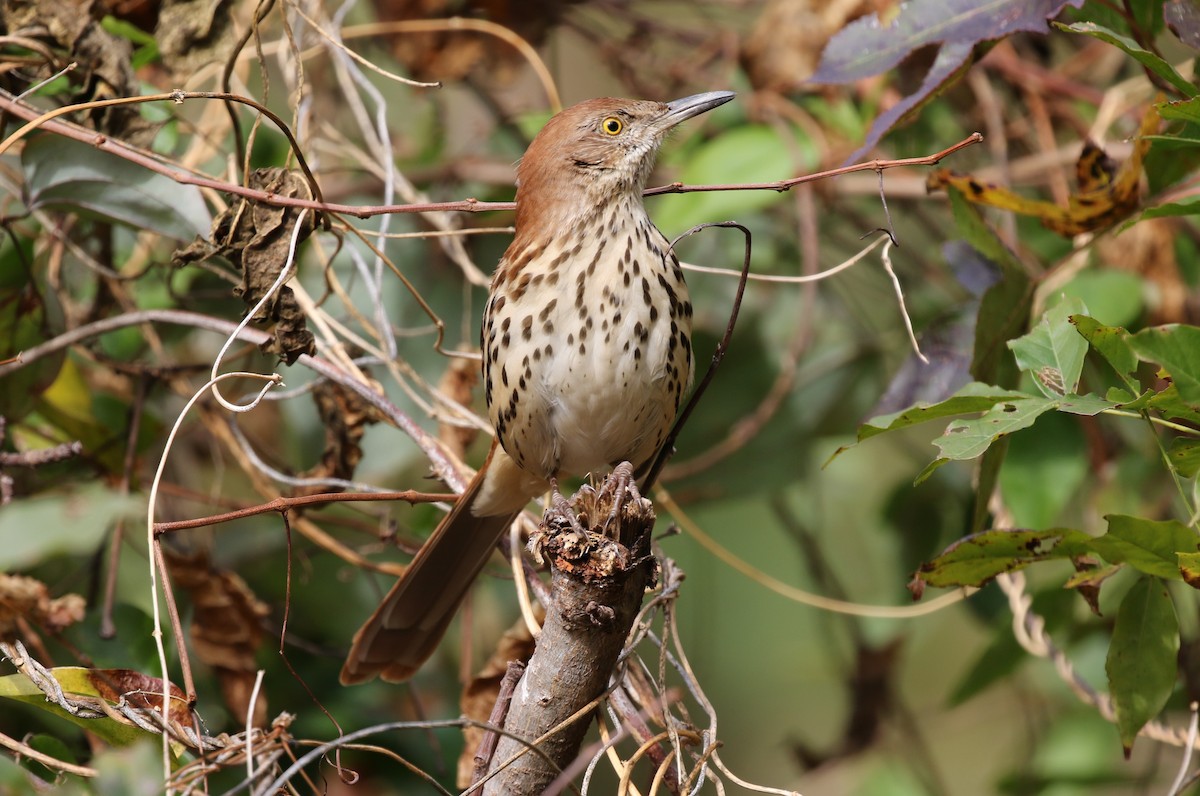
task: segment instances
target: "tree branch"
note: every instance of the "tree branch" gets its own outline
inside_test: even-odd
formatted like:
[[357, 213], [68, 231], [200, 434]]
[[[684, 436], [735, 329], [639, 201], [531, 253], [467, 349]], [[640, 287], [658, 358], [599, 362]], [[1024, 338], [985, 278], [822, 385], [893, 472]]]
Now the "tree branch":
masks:
[[[631, 464], [621, 463], [598, 489], [586, 484], [569, 500], [556, 493], [537, 534], [529, 541], [532, 552], [550, 562], [552, 597], [537, 648], [513, 695], [505, 728], [508, 733], [498, 744], [493, 760], [493, 777], [484, 786], [484, 794], [542, 794], [561, 770], [577, 757], [588, 725], [585, 707], [606, 690], [654, 572], [654, 559], [646, 554], [655, 518], [652, 505], [637, 493]], [[519, 739], [538, 740], [545, 758], [531, 755]]]

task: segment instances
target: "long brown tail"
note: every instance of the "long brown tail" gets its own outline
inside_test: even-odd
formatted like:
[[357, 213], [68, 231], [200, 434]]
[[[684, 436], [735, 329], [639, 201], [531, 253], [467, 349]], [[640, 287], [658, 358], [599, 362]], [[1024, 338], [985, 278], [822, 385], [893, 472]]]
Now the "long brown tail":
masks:
[[479, 516], [473, 513], [495, 458], [493, 454], [474, 477], [449, 514], [444, 518], [372, 615], [355, 635], [350, 652], [340, 674], [340, 681], [346, 685], [364, 682], [378, 675], [390, 682], [402, 682], [410, 678], [433, 653], [474, 581], [486, 564], [501, 537], [520, 513], [520, 506], [489, 516]]

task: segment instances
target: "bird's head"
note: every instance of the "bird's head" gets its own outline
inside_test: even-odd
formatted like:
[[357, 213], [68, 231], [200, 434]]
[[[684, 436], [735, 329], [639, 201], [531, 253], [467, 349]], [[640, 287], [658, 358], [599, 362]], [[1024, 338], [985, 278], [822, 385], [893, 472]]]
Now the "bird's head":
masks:
[[640, 195], [653, 167], [659, 147], [669, 131], [682, 122], [727, 102], [735, 96], [733, 92], [719, 91], [699, 94], [666, 103], [628, 99], [600, 98], [579, 103], [555, 115], [538, 134], [530, 145], [518, 168], [518, 230], [536, 214], [543, 224], [552, 218], [558, 224], [621, 194]]

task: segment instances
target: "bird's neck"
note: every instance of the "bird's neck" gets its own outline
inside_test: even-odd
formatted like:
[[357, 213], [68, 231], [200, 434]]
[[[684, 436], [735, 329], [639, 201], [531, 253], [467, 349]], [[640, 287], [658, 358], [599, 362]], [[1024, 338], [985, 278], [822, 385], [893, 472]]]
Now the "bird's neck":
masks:
[[537, 190], [538, 186], [522, 186], [517, 193], [516, 230], [514, 246], [544, 245], [557, 238], [565, 236], [581, 239], [616, 232], [609, 229], [614, 223], [638, 225], [647, 216], [642, 199], [641, 185], [621, 185], [615, 190], [603, 190], [599, 186], [567, 181], [547, 190]]

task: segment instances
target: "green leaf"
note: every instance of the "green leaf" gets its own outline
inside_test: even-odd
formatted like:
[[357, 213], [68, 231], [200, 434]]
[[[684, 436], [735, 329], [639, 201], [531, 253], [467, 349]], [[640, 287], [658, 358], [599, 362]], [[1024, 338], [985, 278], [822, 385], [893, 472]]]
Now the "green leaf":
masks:
[[921, 566], [916, 574], [930, 586], [943, 587], [982, 586], [1000, 573], [1017, 570], [1035, 562], [1073, 557], [1086, 553], [1089, 537], [1081, 531], [1062, 528], [1037, 530], [988, 530], [959, 540], [934, 559]]
[[1134, 397], [1127, 391], [1118, 387], [1110, 387], [1106, 394], [1107, 399], [1115, 402], [1117, 408], [1129, 411], [1139, 411], [1149, 408], [1151, 400], [1158, 394], [1149, 389]]
[[[19, 673], [0, 677], [0, 697], [22, 702], [61, 717], [72, 723], [96, 733], [100, 737], [113, 745], [127, 745], [143, 737], [151, 737], [148, 733], [134, 726], [108, 718], [88, 719], [76, 717], [64, 709], [48, 701], [46, 696], [26, 675]], [[57, 681], [65, 669], [75, 667], [62, 667], [49, 670]], [[76, 693], [59, 681], [68, 695]]]
[[1027, 334], [1008, 342], [1009, 347], [1013, 352], [1019, 368], [1032, 374], [1038, 387], [1046, 396], [1051, 398], [1074, 393], [1077, 389], [1088, 344], [1076, 331], [1069, 321], [1070, 315], [1086, 313], [1086, 308], [1079, 299], [1066, 299], [1049, 309], [1035, 327]]
[[1110, 563], [1124, 563], [1146, 574], [1166, 579], [1180, 580], [1181, 575], [1178, 569], [1178, 553], [1194, 553], [1200, 548], [1200, 536], [1183, 524], [1175, 520], [1157, 521], [1124, 515], [1107, 515], [1108, 533], [1091, 541], [1091, 548]]
[[1130, 220], [1122, 227], [1122, 231], [1126, 228], [1142, 220], [1155, 218], [1185, 216], [1194, 215], [1200, 213], [1200, 196], [1185, 201], [1165, 203], [1145, 209], [1140, 215]]
[[[941, 436], [933, 441], [942, 453], [914, 479], [918, 485], [947, 461], [973, 459], [983, 454], [1006, 435], [1031, 425], [1043, 414], [1051, 410], [1087, 416], [1092, 416], [1119, 405], [1116, 401], [1104, 399], [1091, 395], [1070, 395], [1054, 398], [1047, 398], [973, 382], [966, 385], [949, 398], [936, 404], [919, 403], [907, 409], [874, 418], [860, 426], [857, 441], [834, 452], [829, 461], [860, 442], [880, 434], [937, 419], [982, 411], [983, 415], [974, 419], [953, 421]], [[998, 468], [1000, 462], [993, 462], [993, 466]]]
[[1055, 401], [1055, 408], [1061, 412], [1084, 416], [1094, 416], [1108, 409], [1116, 408], [1120, 403], [1115, 401], [1089, 394], [1087, 395], [1067, 395]]
[[[1006, 390], [972, 381], [961, 388], [947, 399], [933, 404], [921, 402], [901, 411], [875, 417], [860, 426], [855, 443], [839, 447], [830, 457], [826, 464], [856, 445], [879, 434], [906, 428], [930, 421], [953, 416], [987, 411], [1001, 401], [1015, 401], [1037, 397], [1026, 393]], [[918, 483], [925, 479], [926, 475], [918, 477]]]
[[1200, 423], [1200, 404], [1184, 401], [1180, 395], [1176, 384], [1171, 384], [1165, 389], [1151, 397], [1146, 403], [1146, 407], [1158, 411], [1168, 418], [1184, 420], [1195, 423]]
[[103, 541], [117, 517], [133, 517], [140, 511], [144, 519], [144, 504], [134, 496], [123, 497], [100, 481], [65, 494], [48, 492], [13, 502], [0, 511], [0, 537], [4, 542], [0, 547], [0, 572], [25, 569], [62, 553], [91, 555]]
[[[0, 362], [16, 356], [22, 351], [57, 336], [63, 326], [62, 310], [57, 293], [46, 286], [30, 270], [27, 260], [11, 245], [0, 244]], [[37, 400], [57, 379], [66, 356], [65, 351], [58, 351], [0, 378], [0, 414], [10, 423], [17, 423], [33, 409]]]
[[133, 44], [145, 46], [156, 45], [156, 41], [153, 35], [142, 30], [130, 22], [106, 14], [101, 20], [101, 27], [107, 32], [127, 39]]
[[1130, 38], [1090, 22], [1080, 22], [1069, 25], [1053, 23], [1056, 27], [1066, 31], [1088, 35], [1118, 47], [1152, 72], [1165, 80], [1187, 97], [1196, 97], [1200, 92], [1192, 83], [1182, 76], [1167, 62], [1159, 56], [1143, 48]]
[[1178, 621], [1173, 603], [1164, 584], [1156, 578], [1144, 577], [1134, 584], [1123, 600], [1117, 614], [1106, 663], [1109, 687], [1116, 711], [1118, 730], [1127, 756], [1140, 729], [1163, 709], [1173, 690], [1177, 675], [1177, 656], [1180, 644]]
[[1183, 580], [1189, 585], [1196, 589], [1200, 589], [1200, 552], [1194, 553], [1177, 553], [1180, 574]]
[[[1200, 163], [1200, 123], [1189, 119], [1172, 125], [1169, 134], [1142, 136], [1151, 146], [1143, 162], [1149, 189], [1149, 196], [1154, 197], [1166, 194], [1168, 188], [1190, 177]], [[1161, 118], [1174, 119], [1180, 109], [1190, 116], [1195, 113], [1197, 107], [1192, 100], [1178, 103], [1162, 103], [1155, 106]], [[1190, 204], [1187, 191], [1175, 193], [1179, 203], [1182, 207]], [[1161, 212], [1151, 211], [1150, 217], [1181, 214], [1176, 211]], [[1197, 212], [1194, 203], [1190, 212]]]
[[932, 404], [922, 402], [902, 411], [873, 418], [861, 426], [858, 433], [858, 442], [885, 432], [910, 427], [921, 423], [952, 416], [987, 411], [1001, 401], [1013, 401], [1036, 397], [1026, 393], [1008, 390], [972, 381], [958, 390], [950, 397], [940, 402]]
[[1004, 400], [978, 418], [952, 421], [943, 435], [934, 441], [943, 458], [951, 460], [971, 459], [980, 456], [995, 442], [1003, 436], [1031, 426], [1043, 413], [1056, 408], [1057, 402], [1053, 399], [1028, 396], [1023, 400]]
[[1111, 366], [1130, 389], [1137, 390], [1134, 375], [1137, 365], [1137, 356], [1130, 345], [1128, 332], [1124, 328], [1102, 325], [1093, 318], [1082, 314], [1071, 316], [1070, 320], [1078, 332]]
[[1200, 440], [1183, 437], [1173, 439], [1168, 450], [1168, 457], [1172, 465], [1181, 476], [1188, 478], [1195, 476], [1200, 470]]
[[1171, 324], [1146, 329], [1128, 338], [1133, 350], [1143, 359], [1160, 364], [1171, 376], [1174, 385], [1178, 390], [1180, 398], [1188, 404], [1200, 404], [1200, 328], [1181, 324]]
[[148, 229], [178, 240], [188, 240], [210, 233], [211, 216], [198, 188], [182, 184], [116, 156], [82, 143], [53, 134], [31, 136], [21, 154], [30, 208], [64, 209], [141, 229]]
[[[1183, 121], [1195, 124], [1200, 124], [1200, 97], [1193, 96], [1192, 99], [1155, 103], [1155, 107], [1162, 119]], [[1172, 136], [1170, 140], [1179, 140]]]

